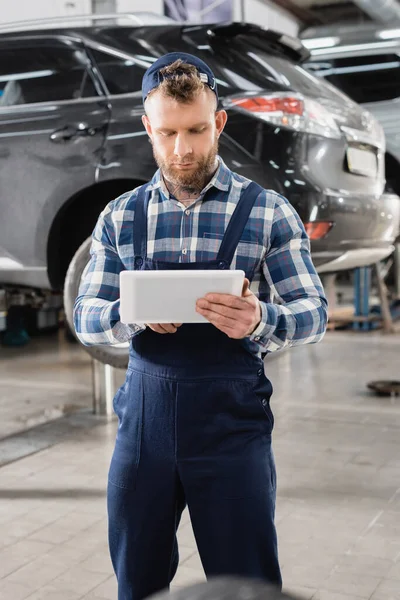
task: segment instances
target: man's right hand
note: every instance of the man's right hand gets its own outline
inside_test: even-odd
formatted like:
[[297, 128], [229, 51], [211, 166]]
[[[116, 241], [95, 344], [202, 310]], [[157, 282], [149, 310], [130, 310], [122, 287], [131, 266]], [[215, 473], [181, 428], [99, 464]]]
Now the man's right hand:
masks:
[[157, 333], [164, 334], [171, 333], [175, 333], [180, 326], [182, 325], [181, 323], [167, 324], [157, 324], [151, 323], [153, 324], [146, 324], [150, 329]]

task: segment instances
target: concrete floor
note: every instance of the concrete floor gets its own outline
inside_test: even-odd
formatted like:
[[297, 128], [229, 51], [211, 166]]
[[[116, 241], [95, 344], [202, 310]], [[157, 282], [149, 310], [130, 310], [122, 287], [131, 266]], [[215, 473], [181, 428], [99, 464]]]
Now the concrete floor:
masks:
[[[278, 472], [277, 524], [285, 588], [312, 600], [400, 600], [400, 399], [381, 399], [368, 394], [366, 383], [372, 379], [400, 379], [400, 335], [328, 333], [322, 344], [292, 350], [267, 360], [266, 367], [275, 389], [272, 405], [275, 415], [274, 447]], [[43, 425], [46, 421], [91, 406], [90, 360], [79, 347], [66, 345], [60, 336], [49, 336], [18, 350], [0, 348], [0, 439], [0, 497], [0, 600], [116, 600], [116, 586], [107, 550], [105, 492], [107, 472], [117, 424], [89, 416], [85, 410]], [[186, 511], [180, 529], [181, 563], [173, 586], [183, 586], [204, 578], [189, 519]], [[6, 464], [17, 448], [27, 456]], [[37, 425], [30, 433], [25, 429]]]

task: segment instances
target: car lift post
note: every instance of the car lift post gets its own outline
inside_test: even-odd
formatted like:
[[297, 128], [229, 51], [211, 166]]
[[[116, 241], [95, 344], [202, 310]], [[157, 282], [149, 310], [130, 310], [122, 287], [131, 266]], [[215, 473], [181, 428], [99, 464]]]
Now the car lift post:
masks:
[[372, 268], [375, 273], [380, 303], [381, 318], [383, 331], [386, 333], [394, 333], [393, 319], [392, 319], [388, 297], [388, 291], [381, 270], [381, 264], [377, 263], [371, 266], [368, 266], [355, 269], [354, 276], [354, 291], [355, 295], [354, 300], [355, 316], [362, 317], [363, 321], [355, 321], [353, 324], [353, 329], [369, 330], [370, 326], [367, 319], [370, 315], [370, 302], [371, 280]]
[[92, 358], [93, 407], [93, 412], [95, 415], [104, 416], [110, 419], [113, 417], [113, 400], [116, 390], [116, 369], [110, 365], [104, 364]]
[[[354, 272], [354, 298], [355, 316], [368, 317], [370, 309], [369, 301], [370, 297], [371, 277], [371, 268], [369, 265], [364, 267], [356, 268]], [[355, 321], [353, 324], [353, 329], [369, 330], [369, 324], [367, 321], [361, 322]]]
[[376, 277], [380, 301], [382, 322], [383, 330], [386, 333], [394, 333], [395, 329], [393, 323], [388, 296], [388, 291], [383, 277], [381, 271], [381, 264], [377, 262], [374, 266]]
[[[325, 275], [323, 278], [325, 293], [328, 301], [328, 305], [330, 321], [328, 328], [335, 329], [335, 322], [344, 324], [351, 322], [353, 330], [359, 330], [370, 331], [372, 321], [380, 321], [384, 333], [394, 333], [395, 330], [392, 317], [387, 288], [385, 282], [381, 263], [377, 263], [373, 265], [354, 269], [354, 279], [353, 286], [354, 292], [353, 311], [351, 315], [335, 315], [337, 308], [336, 273]], [[376, 278], [376, 285], [379, 297], [380, 315], [370, 313], [370, 301], [372, 272], [373, 270]], [[397, 269], [395, 273], [395, 288], [397, 293], [398, 286], [400, 286], [400, 249], [398, 249], [398, 256], [394, 258], [397, 262]], [[400, 299], [399, 294], [396, 298]]]
[[400, 240], [395, 244], [394, 257], [394, 267], [395, 271], [394, 275], [395, 281], [395, 297], [400, 300]]

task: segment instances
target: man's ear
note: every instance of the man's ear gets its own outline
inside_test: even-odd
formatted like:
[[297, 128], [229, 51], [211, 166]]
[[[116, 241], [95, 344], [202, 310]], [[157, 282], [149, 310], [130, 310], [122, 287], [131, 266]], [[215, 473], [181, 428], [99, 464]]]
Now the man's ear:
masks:
[[149, 118], [148, 119], [147, 115], [143, 115], [142, 118], [142, 122], [150, 139], [152, 139], [152, 130]]
[[228, 116], [225, 110], [218, 110], [215, 115], [216, 127], [218, 135], [218, 137], [220, 136], [226, 124]]

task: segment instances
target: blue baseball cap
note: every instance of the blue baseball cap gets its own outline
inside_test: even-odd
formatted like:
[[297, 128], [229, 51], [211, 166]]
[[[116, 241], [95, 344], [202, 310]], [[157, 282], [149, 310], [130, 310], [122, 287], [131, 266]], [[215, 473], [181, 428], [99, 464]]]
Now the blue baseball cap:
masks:
[[200, 79], [215, 93], [218, 103], [218, 94], [215, 76], [210, 68], [205, 62], [193, 55], [179, 52], [173, 52], [162, 56], [158, 59], [148, 68], [143, 77], [142, 84], [142, 93], [143, 103], [144, 103], [149, 93], [160, 85], [163, 79], [163, 75], [159, 71], [180, 59], [182, 62], [190, 64], [196, 67], [198, 71]]

